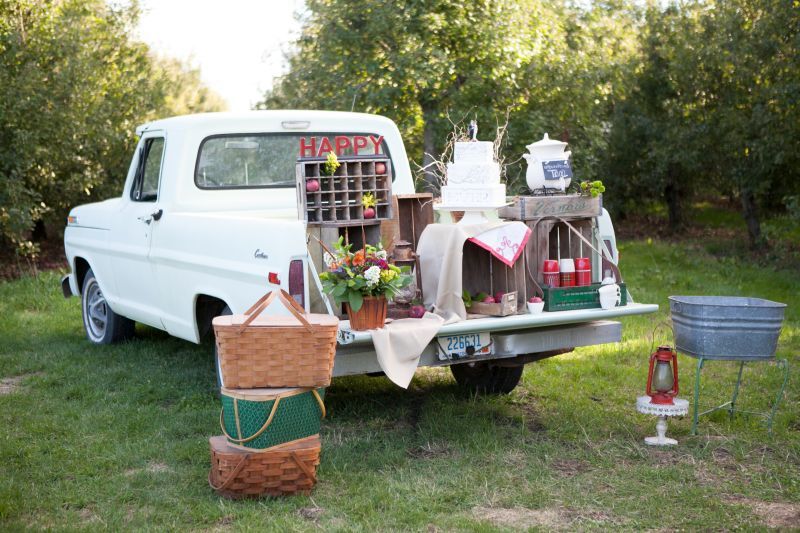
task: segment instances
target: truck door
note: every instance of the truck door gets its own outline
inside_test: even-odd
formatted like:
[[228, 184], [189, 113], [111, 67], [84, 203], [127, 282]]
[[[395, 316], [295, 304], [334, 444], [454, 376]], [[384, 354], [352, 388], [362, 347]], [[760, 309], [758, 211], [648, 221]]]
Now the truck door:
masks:
[[140, 140], [132, 183], [123, 195], [121, 212], [113, 219], [109, 241], [115, 249], [111, 250], [115, 284], [119, 300], [117, 312], [136, 321], [163, 329], [159, 308], [160, 301], [158, 285], [155, 278], [155, 271], [149, 259], [152, 235], [163, 213], [159, 196], [165, 142], [165, 138], [161, 132], [148, 132]]

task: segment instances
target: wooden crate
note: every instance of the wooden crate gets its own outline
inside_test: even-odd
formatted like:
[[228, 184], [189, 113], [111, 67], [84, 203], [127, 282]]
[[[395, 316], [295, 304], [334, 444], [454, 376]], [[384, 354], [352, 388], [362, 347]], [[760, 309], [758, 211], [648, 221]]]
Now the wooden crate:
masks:
[[511, 268], [496, 258], [485, 249], [467, 240], [463, 249], [462, 274], [462, 288], [473, 295], [480, 292], [484, 292], [493, 295], [499, 292], [517, 292], [517, 301], [518, 309], [523, 309], [526, 298], [526, 290], [525, 271], [526, 267], [525, 258], [521, 256]]
[[[544, 259], [573, 258], [581, 257], [581, 240], [575, 235], [568, 237], [570, 231], [566, 225], [554, 219], [539, 219], [525, 222], [533, 231], [524, 252], [528, 278], [532, 277], [540, 286], [543, 281], [542, 270]], [[597, 247], [594, 237], [593, 227], [594, 223], [593, 218], [571, 219], [570, 224], [583, 233], [584, 237]], [[584, 242], [583, 247], [583, 257], [590, 257], [594, 262], [594, 253]], [[529, 281], [527, 299], [536, 293], [533, 284]]]
[[[392, 168], [391, 161], [385, 157], [372, 158], [342, 158], [338, 170], [331, 176], [324, 175], [323, 168], [326, 160], [318, 158], [297, 160], [296, 172], [298, 200], [304, 220], [310, 225], [337, 226], [375, 224], [392, 218]], [[362, 201], [363, 195], [368, 192], [372, 193], [376, 199], [376, 217], [372, 219], [364, 219]], [[318, 180], [320, 187], [316, 192], [306, 192], [306, 182], [313, 179]], [[386, 174], [376, 174], [375, 165], [380, 162], [386, 165]]]
[[535, 196], [519, 196], [514, 198], [511, 205], [503, 207], [498, 210], [499, 217], [504, 219], [525, 221], [539, 219], [546, 217], [579, 218], [602, 216], [602, 195], [594, 197], [573, 194], [569, 195]]

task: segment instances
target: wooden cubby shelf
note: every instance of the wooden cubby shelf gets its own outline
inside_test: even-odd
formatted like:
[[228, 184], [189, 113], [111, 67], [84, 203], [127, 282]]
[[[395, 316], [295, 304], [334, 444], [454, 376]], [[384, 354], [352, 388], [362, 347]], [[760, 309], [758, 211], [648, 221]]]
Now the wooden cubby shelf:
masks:
[[[332, 176], [325, 175], [323, 171], [325, 160], [299, 160], [297, 164], [297, 179], [298, 195], [301, 202], [304, 218], [309, 225], [343, 226], [376, 224], [392, 218], [392, 170], [391, 161], [383, 156], [375, 158], [340, 159], [341, 165]], [[376, 200], [375, 210], [376, 216], [371, 219], [364, 219], [362, 201], [363, 195], [368, 192], [373, 194]], [[311, 192], [306, 191], [306, 183], [310, 180], [318, 180], [320, 190]], [[377, 174], [375, 170], [376, 163], [384, 163], [386, 170], [385, 174]]]

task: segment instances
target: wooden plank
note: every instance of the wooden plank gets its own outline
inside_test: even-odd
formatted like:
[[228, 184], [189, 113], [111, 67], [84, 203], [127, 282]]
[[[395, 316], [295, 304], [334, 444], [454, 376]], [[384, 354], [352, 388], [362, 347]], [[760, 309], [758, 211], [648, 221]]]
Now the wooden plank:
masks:
[[503, 207], [498, 210], [500, 218], [515, 220], [531, 220], [539, 218], [555, 216], [564, 218], [573, 217], [593, 217], [602, 215], [602, 195], [594, 197], [579, 195], [555, 195], [551, 196], [521, 196], [515, 197], [512, 205]]

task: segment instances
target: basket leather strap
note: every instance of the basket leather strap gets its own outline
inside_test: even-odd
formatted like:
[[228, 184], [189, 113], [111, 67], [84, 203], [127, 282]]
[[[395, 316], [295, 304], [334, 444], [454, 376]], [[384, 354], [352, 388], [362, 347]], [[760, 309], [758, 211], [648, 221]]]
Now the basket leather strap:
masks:
[[316, 475], [314, 471], [308, 468], [304, 461], [299, 457], [295, 451], [290, 452], [291, 457], [297, 465], [300, 470], [304, 472], [307, 477], [313, 482], [311, 483], [316, 483]]
[[306, 329], [313, 334], [314, 329], [305, 317], [305, 310], [297, 304], [289, 294], [282, 290], [278, 291], [272, 291], [263, 296], [243, 314], [247, 317], [237, 330], [237, 334], [240, 334], [278, 297], [284, 306], [301, 324]]
[[226, 489], [233, 481], [236, 477], [241, 471], [249, 460], [251, 455], [250, 453], [246, 453], [242, 458], [238, 464], [229, 475], [225, 481], [219, 486], [215, 486], [212, 480], [212, 474], [214, 466], [209, 472], [208, 479], [209, 486], [213, 489], [218, 491]]
[[[280, 404], [281, 397], [277, 396], [274, 402], [269, 416], [260, 429], [255, 433], [249, 437], [245, 438], [235, 438], [228, 434], [224, 425], [224, 408], [220, 413], [220, 426], [223, 433], [229, 440], [238, 444], [242, 444], [253, 440], [259, 437], [269, 426], [272, 422], [277, 412], [278, 405]], [[240, 423], [237, 410], [234, 414], [237, 428], [240, 426]]]
[[311, 391], [313, 395], [317, 401], [321, 410], [321, 418], [325, 418], [326, 416], [326, 408], [324, 402], [316, 389], [311, 389]]

